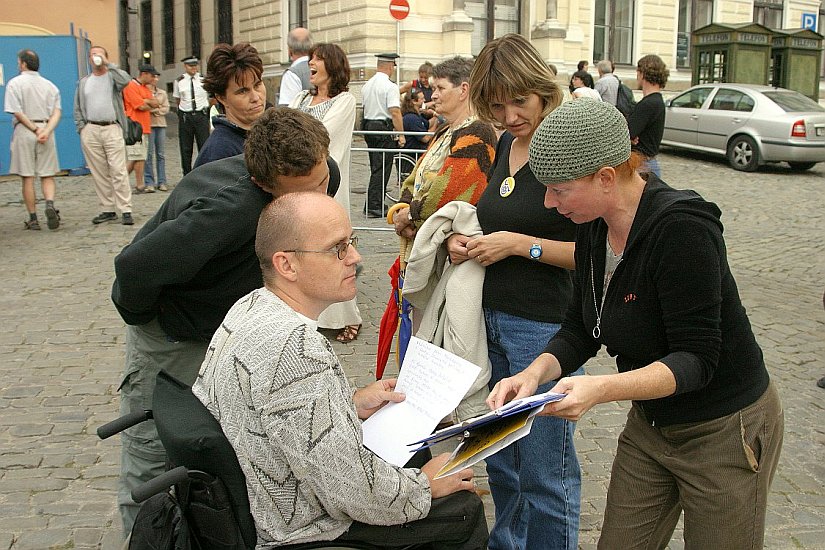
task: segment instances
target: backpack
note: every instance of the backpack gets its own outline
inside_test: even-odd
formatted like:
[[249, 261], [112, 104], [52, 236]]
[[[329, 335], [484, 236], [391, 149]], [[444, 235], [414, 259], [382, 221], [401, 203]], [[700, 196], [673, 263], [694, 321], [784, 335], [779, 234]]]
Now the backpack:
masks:
[[619, 83], [617, 91], [616, 107], [626, 119], [631, 115], [635, 107], [636, 103], [632, 90], [629, 88], [619, 80]]

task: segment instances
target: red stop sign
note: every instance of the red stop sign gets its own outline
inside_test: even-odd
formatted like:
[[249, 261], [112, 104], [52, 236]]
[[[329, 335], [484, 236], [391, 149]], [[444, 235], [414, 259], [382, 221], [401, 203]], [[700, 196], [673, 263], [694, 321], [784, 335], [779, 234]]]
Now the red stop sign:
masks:
[[389, 9], [391, 16], [397, 20], [402, 20], [406, 18], [409, 14], [410, 9], [409, 4], [407, 0], [390, 0], [390, 4]]

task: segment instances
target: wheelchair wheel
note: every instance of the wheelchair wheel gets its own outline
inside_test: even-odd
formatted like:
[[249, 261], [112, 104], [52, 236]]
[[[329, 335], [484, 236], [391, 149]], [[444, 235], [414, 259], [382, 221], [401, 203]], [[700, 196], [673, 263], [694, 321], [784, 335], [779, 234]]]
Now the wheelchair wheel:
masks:
[[386, 187], [385, 198], [388, 203], [393, 204], [397, 203], [400, 199], [401, 193], [401, 186], [414, 168], [417, 161], [417, 155], [410, 155], [403, 153], [399, 153], [393, 159], [393, 170]]

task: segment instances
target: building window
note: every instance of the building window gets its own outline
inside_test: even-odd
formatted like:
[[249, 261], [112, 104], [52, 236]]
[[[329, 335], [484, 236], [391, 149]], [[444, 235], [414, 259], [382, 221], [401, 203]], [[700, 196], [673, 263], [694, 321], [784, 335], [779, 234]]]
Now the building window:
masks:
[[142, 47], [144, 52], [151, 52], [153, 49], [153, 38], [152, 15], [152, 4], [151, 0], [142, 0], [140, 7]]
[[288, 25], [290, 30], [299, 27], [308, 28], [308, 0], [289, 0], [289, 23]]
[[753, 22], [759, 23], [772, 29], [778, 29], [782, 28], [783, 10], [783, 4], [784, 0], [754, 0]]
[[165, 65], [171, 65], [175, 63], [174, 7], [174, 0], [163, 0], [162, 16], [163, 36], [163, 59]]
[[595, 0], [594, 38], [593, 59], [597, 60], [606, 59], [611, 60], [616, 64], [634, 64], [632, 46], [633, 42], [634, 2], [630, 0]]
[[510, 33], [520, 33], [520, 24], [521, 0], [467, 0], [464, 5], [465, 12], [473, 21], [474, 27], [471, 40], [471, 55], [478, 55], [487, 42]]
[[201, 26], [201, 4], [200, 0], [188, 0], [188, 20], [190, 23], [188, 28], [189, 32], [189, 53], [199, 58], [201, 57], [201, 45], [202, 41]]
[[679, 0], [679, 12], [677, 42], [677, 67], [682, 68], [686, 68], [690, 66], [691, 60], [691, 32], [712, 23], [713, 9], [713, 0]]
[[217, 26], [217, 35], [216, 43], [222, 43], [233, 44], [232, 4], [232, 0], [216, 0]]

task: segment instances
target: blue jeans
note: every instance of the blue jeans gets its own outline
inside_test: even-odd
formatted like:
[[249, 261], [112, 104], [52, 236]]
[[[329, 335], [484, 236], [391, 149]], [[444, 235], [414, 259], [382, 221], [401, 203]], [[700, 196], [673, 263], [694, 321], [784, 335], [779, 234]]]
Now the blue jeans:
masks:
[[[489, 550], [529, 550], [540, 548], [559, 550], [576, 550], [578, 541], [581, 483], [581, 475], [573, 441], [575, 423], [551, 416], [535, 417], [530, 434], [486, 459], [489, 482], [496, 512], [496, 520], [489, 539]], [[491, 387], [500, 380], [521, 372], [542, 352], [547, 343], [559, 329], [561, 325], [534, 321], [485, 308], [488, 350], [492, 368]], [[552, 382], [539, 387], [538, 392], [548, 391], [555, 384]]]
[[145, 185], [155, 187], [155, 182], [153, 160], [153, 156], [156, 152], [157, 160], [157, 185], [166, 184], [165, 161], [165, 151], [164, 151], [166, 135], [166, 127], [152, 127], [148, 147], [148, 151], [144, 174], [144, 181]]

